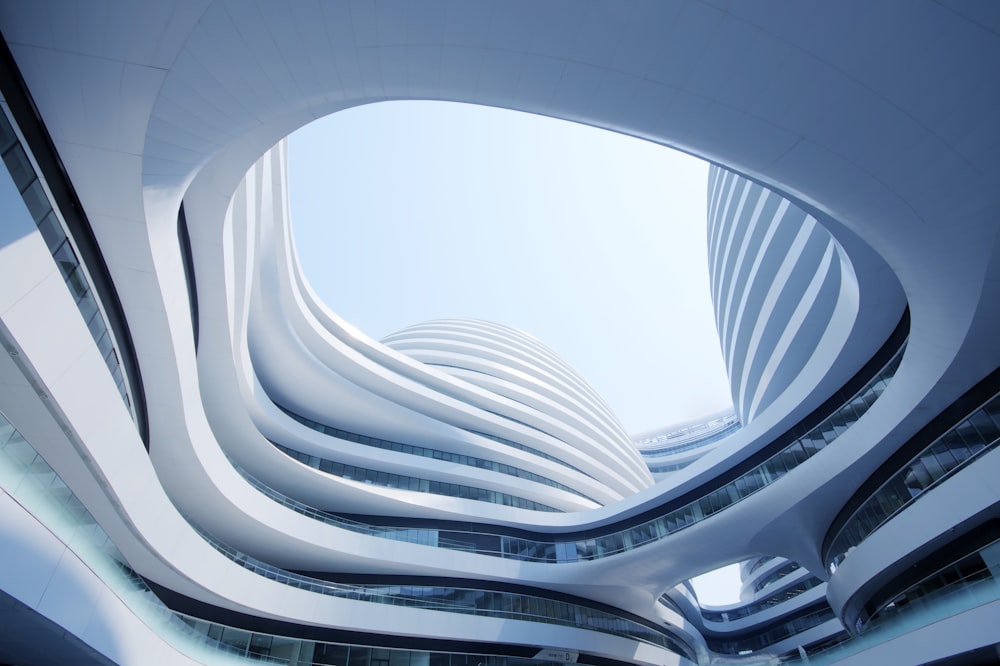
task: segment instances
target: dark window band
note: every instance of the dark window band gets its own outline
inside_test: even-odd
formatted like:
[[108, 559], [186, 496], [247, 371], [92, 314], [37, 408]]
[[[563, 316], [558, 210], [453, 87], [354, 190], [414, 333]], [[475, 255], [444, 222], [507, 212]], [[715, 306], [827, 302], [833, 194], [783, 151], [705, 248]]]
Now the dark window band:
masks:
[[13, 116], [27, 143], [51, 192], [55, 205], [59, 210], [89, 275], [103, 308], [120, 353], [118, 361], [127, 375], [131, 394], [131, 406], [135, 415], [137, 430], [148, 452], [149, 446], [149, 426], [143, 384], [133, 340], [117, 291], [86, 214], [36, 106], [23, 79], [5, 39], [0, 33], [0, 88]]
[[[594, 603], [570, 602], [546, 590], [478, 581], [468, 581], [474, 588], [458, 586], [464, 583], [453, 579], [423, 579], [409, 576], [378, 576], [379, 582], [341, 582], [341, 578], [352, 580], [374, 580], [371, 576], [323, 574], [312, 572], [306, 574], [282, 569], [257, 559], [230, 546], [199, 530], [203, 538], [219, 552], [237, 564], [258, 575], [292, 587], [339, 598], [471, 615], [515, 619], [595, 631], [656, 645], [696, 661], [693, 649], [665, 627], [617, 609], [596, 608]], [[326, 576], [337, 580], [327, 580], [319, 576]], [[520, 587], [521, 591], [506, 590]]]
[[439, 460], [496, 472], [535, 482], [567, 492], [600, 504], [599, 502], [570, 487], [533, 472], [507, 464], [487, 459], [426, 447], [408, 444], [355, 433], [321, 423], [298, 414], [283, 406], [273, 403], [285, 414], [306, 427], [329, 436], [364, 445], [389, 451]]
[[273, 446], [286, 455], [302, 463], [327, 474], [372, 485], [486, 502], [530, 510], [549, 512], [561, 512], [559, 509], [521, 497], [486, 489], [386, 472], [338, 462], [304, 453], [271, 441]]
[[824, 541], [824, 562], [831, 572], [836, 569], [851, 550], [884, 524], [959, 471], [1000, 445], [1000, 369], [997, 369], [951, 405], [906, 443], [863, 484], [836, 518]]

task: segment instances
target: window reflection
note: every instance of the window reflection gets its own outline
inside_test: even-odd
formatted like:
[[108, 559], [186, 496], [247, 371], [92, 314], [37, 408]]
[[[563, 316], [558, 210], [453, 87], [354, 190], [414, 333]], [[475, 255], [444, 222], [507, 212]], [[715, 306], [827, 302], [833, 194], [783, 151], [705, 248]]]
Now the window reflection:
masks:
[[885, 523], [929, 490], [938, 485], [981, 455], [997, 446], [1000, 441], [1000, 394], [997, 394], [943, 434], [904, 465], [859, 506], [841, 528], [831, 545], [828, 563], [831, 572], [836, 570], [850, 551]]

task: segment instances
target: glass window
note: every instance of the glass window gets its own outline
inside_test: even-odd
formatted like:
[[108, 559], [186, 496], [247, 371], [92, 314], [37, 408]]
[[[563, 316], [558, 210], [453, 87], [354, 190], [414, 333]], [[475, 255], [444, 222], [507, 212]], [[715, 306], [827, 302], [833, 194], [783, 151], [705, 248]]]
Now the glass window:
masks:
[[947, 447], [951, 454], [955, 459], [957, 464], [961, 464], [973, 455], [966, 443], [968, 441], [974, 441], [979, 438], [970, 421], [966, 421], [967, 432], [960, 438], [946, 435], [937, 446]]
[[996, 396], [987, 403], [982, 409], [982, 411], [989, 415], [996, 424], [1000, 425], [1000, 396]]
[[110, 336], [106, 330], [97, 342], [97, 345], [102, 357], [106, 358], [112, 349], [112, 344]]
[[4, 114], [0, 111], [0, 150], [5, 150], [17, 141], [17, 138], [12, 127]]
[[90, 290], [82, 270], [78, 268], [66, 277], [66, 283], [69, 288], [72, 295], [77, 302], [85, 296]]
[[66, 238], [65, 234], [54, 212], [50, 211], [38, 224], [39, 230], [50, 252], [53, 252]]
[[33, 219], [36, 223], [44, 219], [46, 215], [52, 211], [49, 201], [40, 181], [35, 179], [22, 194], [23, 199]]
[[[886, 492], [879, 492], [865, 505], [872, 508], [872, 520], [880, 522], [887, 516], [897, 511], [903, 504], [904, 500]], [[877, 506], [877, 513], [873, 510]]]
[[948, 440], [950, 438], [953, 444], [965, 451], [964, 445], [958, 437], [947, 437], [931, 448], [931, 453], [933, 457], [940, 465], [946, 474], [958, 465], [958, 461], [951, 451], [951, 444]]
[[78, 305], [80, 312], [88, 326], [89, 329], [94, 318], [100, 319], [98, 312], [98, 307], [95, 299], [92, 293], [88, 292], [79, 302]]
[[932, 479], [925, 466], [923, 459], [919, 459], [911, 463], [905, 477], [906, 486], [913, 490], [922, 491], [932, 484]]
[[845, 432], [847, 428], [847, 423], [842, 414], [843, 410], [838, 410], [828, 419], [829, 426], [833, 427], [836, 436], [839, 436]]
[[28, 185], [35, 179], [35, 174], [24, 150], [20, 145], [15, 145], [3, 155], [3, 159], [19, 192], [23, 192]]
[[389, 666], [410, 666], [410, 652], [405, 650], [391, 650], [388, 655], [389, 659]]
[[821, 436], [808, 433], [800, 441], [805, 451], [807, 456], [811, 457], [827, 445]]
[[69, 241], [65, 239], [52, 253], [53, 258], [60, 270], [65, 280], [78, 266], [78, 261], [76, 256]]
[[453, 666], [450, 657], [451, 655], [444, 653], [440, 653], [430, 652], [428, 659], [427, 666]]
[[[303, 642], [298, 661], [289, 663], [303, 663], [320, 664], [334, 666], [348, 666], [350, 646], [342, 645], [317, 643]], [[289, 651], [285, 658], [285, 653], [277, 653], [276, 644], [272, 644], [272, 656], [286, 659], [295, 653]], [[307, 646], [314, 646], [311, 660], [309, 656]], [[275, 639], [276, 642], [283, 639]]]
[[355, 646], [351, 646], [349, 657], [349, 666], [369, 666], [371, 655], [371, 648]]
[[[969, 420], [975, 428], [978, 434], [977, 440], [980, 444], [984, 442], [991, 442], [1000, 436], [1000, 428], [984, 411], [980, 410], [971, 416]], [[972, 439], [967, 442], [973, 444]], [[971, 448], [975, 452], [977, 448]]]
[[252, 657], [266, 657], [270, 656], [271, 652], [272, 636], [265, 634], [252, 633], [250, 640], [249, 652]]
[[122, 370], [120, 365], [117, 361], [117, 355], [115, 355], [115, 359], [113, 365], [111, 359], [106, 359], [106, 364], [111, 373], [112, 378], [116, 386], [117, 387], [121, 386], [124, 381], [122, 375]]
[[250, 632], [245, 631], [229, 627], [225, 627], [222, 632], [221, 643], [225, 645], [238, 654], [246, 654], [249, 647], [250, 639]]
[[773, 457], [764, 463], [764, 466], [770, 471], [772, 482], [775, 481], [785, 475], [789, 471], [785, 464], [783, 457], [780, 454]]
[[930, 476], [932, 483], [937, 481], [946, 474], [946, 470], [941, 461], [933, 452], [927, 452], [921, 459]]
[[979, 437], [970, 419], [965, 419], [954, 428], [953, 432], [945, 436], [954, 439], [963, 441], [976, 441]]
[[865, 401], [863, 392], [852, 399], [848, 405], [853, 416], [851, 420], [855, 421], [865, 414], [869, 407], [869, 404]]
[[806, 457], [804, 450], [801, 444], [797, 442], [782, 450], [781, 455], [782, 460], [787, 469], [791, 470], [798, 466]]

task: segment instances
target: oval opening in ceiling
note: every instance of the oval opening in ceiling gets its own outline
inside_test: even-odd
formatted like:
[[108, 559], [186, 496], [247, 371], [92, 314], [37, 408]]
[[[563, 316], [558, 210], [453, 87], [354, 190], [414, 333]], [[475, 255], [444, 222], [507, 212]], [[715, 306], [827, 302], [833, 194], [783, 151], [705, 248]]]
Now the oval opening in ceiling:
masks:
[[304, 274], [328, 306], [374, 339], [433, 318], [470, 317], [499, 322], [531, 333], [563, 357], [602, 395], [630, 432], [650, 430], [727, 408], [731, 402], [709, 298], [706, 241], [707, 163], [674, 150], [608, 131], [516, 111], [447, 102], [397, 101], [351, 108], [312, 123], [289, 137], [290, 206], [297, 249]]

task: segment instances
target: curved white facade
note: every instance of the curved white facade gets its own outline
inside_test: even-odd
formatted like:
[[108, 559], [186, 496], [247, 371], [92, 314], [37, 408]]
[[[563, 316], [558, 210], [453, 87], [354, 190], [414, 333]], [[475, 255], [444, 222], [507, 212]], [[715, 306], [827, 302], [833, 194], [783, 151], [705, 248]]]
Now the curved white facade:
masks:
[[[845, 332], [836, 330], [837, 324], [858, 316], [858, 285], [851, 262], [834, 238], [815, 218], [776, 193], [734, 173], [713, 166], [709, 176], [708, 244], [711, 288], [721, 346], [731, 384], [734, 404], [744, 424], [751, 422], [800, 377], [810, 375], [812, 357], [820, 358], [825, 348], [839, 349]], [[899, 290], [896, 304], [888, 302], [883, 306], [900, 313], [905, 299]], [[826, 359], [818, 361], [825, 369]]]
[[[5, 129], [0, 284], [3, 454], [22, 466], [2, 477], [5, 617], [24, 630], [0, 638], [0, 658], [17, 663], [202, 663], [233, 658], [203, 641], [231, 630], [242, 650], [292, 663], [361, 663], [510, 664], [556, 660], [600, 664], [759, 663], [848, 634], [861, 634], [812, 661], [918, 664], [996, 645], [997, 596], [991, 589], [998, 509], [998, 300], [996, 121], [1000, 17], [992, 6], [929, 2], [818, 6], [709, 2], [538, 4], [231, 3], [187, 0], [152, 4], [0, 3]], [[541, 113], [674, 146], [720, 165], [710, 184], [710, 261], [722, 343], [744, 427], [659, 484], [603, 403], [550, 353], [507, 329], [456, 321], [408, 328], [381, 344], [362, 335], [316, 299], [299, 273], [287, 228], [283, 136], [317, 117], [360, 104], [402, 98], [447, 99]], [[759, 612], [721, 620], [697, 608], [683, 581], [712, 568], [766, 556], [776, 571], [787, 563], [824, 582]], [[141, 611], [117, 577], [140, 575], [171, 610]], [[138, 578], [125, 578], [141, 598], [156, 605]], [[942, 583], [933, 566], [965, 572]], [[35, 501], [61, 497], [55, 515]]]
[[[649, 479], [641, 474], [642, 464], [622, 425], [601, 398], [575, 371], [544, 345], [524, 333], [496, 323], [467, 320], [442, 320], [412, 326], [388, 336], [382, 341], [387, 346], [423, 363], [496, 395], [522, 410], [526, 406], [540, 412], [542, 420], [529, 425], [543, 433], [548, 429], [543, 422], [555, 418], [561, 422], [560, 432], [553, 437], [564, 442], [562, 454], [570, 466], [588, 465], [586, 459], [574, 461], [575, 452], [592, 451], [593, 458], [622, 466], [619, 473], [639, 476], [643, 481], [641, 487], [649, 486]], [[527, 417], [512, 410], [509, 419], [517, 422]]]

